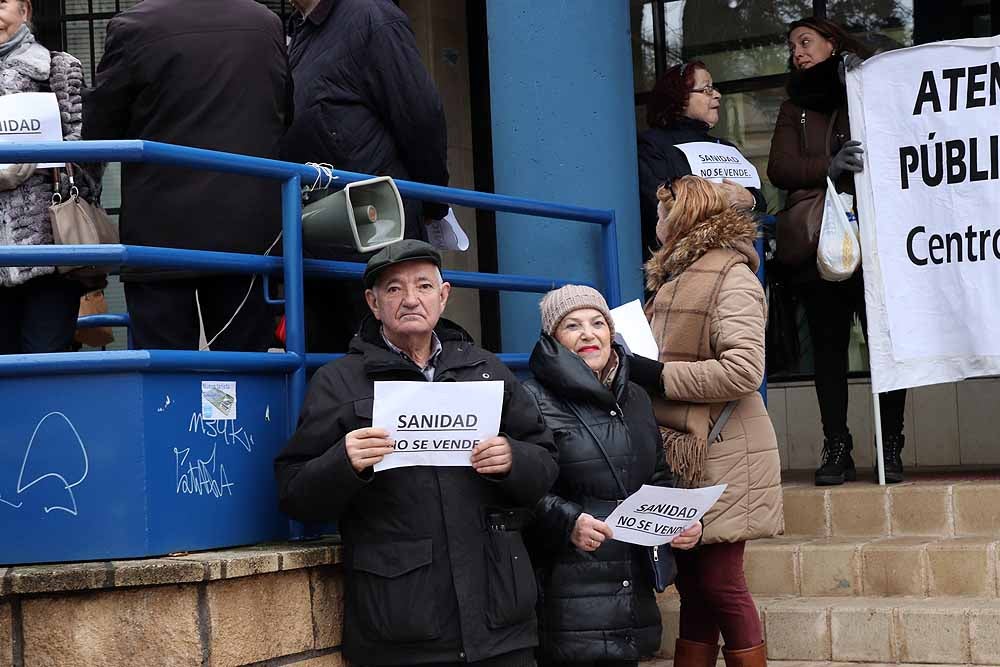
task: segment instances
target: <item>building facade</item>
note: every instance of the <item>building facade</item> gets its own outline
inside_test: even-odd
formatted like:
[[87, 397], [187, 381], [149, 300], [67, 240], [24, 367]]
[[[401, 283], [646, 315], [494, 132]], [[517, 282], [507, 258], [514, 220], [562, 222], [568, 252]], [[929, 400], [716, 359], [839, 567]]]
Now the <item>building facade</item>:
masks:
[[[770, 211], [779, 210], [783, 194], [765, 182], [769, 145], [787, 74], [786, 25], [811, 13], [835, 19], [876, 49], [890, 49], [946, 39], [991, 35], [1000, 27], [999, 0], [588, 0], [571, 4], [520, 0], [397, 0], [409, 15], [424, 59], [442, 93], [449, 124], [449, 165], [454, 186], [616, 209], [622, 292], [627, 299], [642, 296], [634, 136], [645, 127], [645, 106], [657, 76], [675, 63], [698, 58], [706, 63], [723, 95], [721, 119], [715, 133], [738, 144], [764, 177]], [[509, 214], [457, 210], [473, 242], [468, 253], [448, 253], [447, 264], [456, 269], [560, 275], [601, 284], [598, 230], [556, 222], [527, 222]], [[908, 398], [904, 460], [911, 467], [1000, 464], [1000, 452], [986, 426], [991, 407], [1000, 396], [1000, 382], [983, 379], [913, 390]], [[787, 468], [809, 468], [817, 464], [822, 436], [811, 380], [812, 354], [802, 313], [793, 316], [799, 330], [779, 334], [794, 337], [798, 355], [769, 369], [769, 404]], [[40, 41], [50, 48], [67, 50], [80, 58], [91, 82], [101, 56], [108, 20], [138, 0], [34, 0], [35, 26]], [[536, 296], [497, 294], [457, 289], [450, 313], [489, 348], [526, 352], [537, 333]], [[858, 323], [851, 344], [850, 420], [861, 464], [868, 463], [874, 431], [865, 343]], [[114, 215], [120, 202], [117, 164], [107, 174], [104, 204]], [[120, 288], [113, 282], [107, 291], [112, 312], [125, 311]], [[290, 14], [290, 0], [268, 0], [263, 3], [282, 16]]]

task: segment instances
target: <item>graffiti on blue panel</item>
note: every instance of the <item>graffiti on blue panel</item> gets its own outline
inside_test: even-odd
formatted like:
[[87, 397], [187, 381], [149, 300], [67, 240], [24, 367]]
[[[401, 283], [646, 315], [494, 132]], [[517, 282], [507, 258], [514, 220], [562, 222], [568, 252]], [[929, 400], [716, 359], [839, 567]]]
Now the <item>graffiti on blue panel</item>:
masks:
[[[86, 447], [76, 428], [68, 417], [61, 412], [49, 412], [37, 423], [26, 445], [13, 492], [6, 497], [3, 491], [6, 480], [0, 480], [0, 503], [16, 509], [42, 509], [46, 514], [53, 511], [61, 511], [77, 517], [78, 511], [74, 489], [86, 480], [89, 470], [89, 461]], [[35, 491], [31, 496], [33, 502], [25, 505], [25, 493], [34, 487]]]
[[223, 463], [219, 462], [219, 444], [225, 450], [233, 450], [234, 455], [248, 454], [253, 451], [254, 437], [234, 419], [226, 420], [204, 419], [199, 412], [193, 412], [186, 431], [190, 434], [202, 436], [212, 441], [210, 452], [203, 446], [203, 454], [192, 454], [192, 447], [174, 447], [175, 473], [175, 494], [180, 495], [195, 495], [218, 499], [227, 496], [232, 496], [237, 484], [231, 480]]

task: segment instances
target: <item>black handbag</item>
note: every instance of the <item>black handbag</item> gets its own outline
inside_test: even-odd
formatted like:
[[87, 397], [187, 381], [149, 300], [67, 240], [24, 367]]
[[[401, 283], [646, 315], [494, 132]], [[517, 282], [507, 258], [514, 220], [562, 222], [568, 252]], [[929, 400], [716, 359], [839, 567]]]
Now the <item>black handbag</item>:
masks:
[[[647, 559], [653, 578], [653, 585], [657, 593], [662, 593], [674, 582], [677, 572], [676, 563], [669, 545], [664, 545], [668, 547], [662, 551], [656, 546], [646, 548]], [[583, 418], [576, 406], [568, 402], [566, 404], [586, 430], [596, 444], [611, 472], [621, 495], [620, 503], [629, 495], [606, 451], [603, 444]]]

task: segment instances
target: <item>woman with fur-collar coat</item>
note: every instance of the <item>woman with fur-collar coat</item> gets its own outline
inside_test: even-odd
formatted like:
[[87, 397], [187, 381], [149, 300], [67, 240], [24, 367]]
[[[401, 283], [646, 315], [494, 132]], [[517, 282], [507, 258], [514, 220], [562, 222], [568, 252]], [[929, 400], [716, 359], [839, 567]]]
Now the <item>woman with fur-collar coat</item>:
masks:
[[[82, 284], [56, 272], [55, 266], [17, 267], [0, 266], [0, 354], [54, 352], [65, 351], [72, 342], [83, 289]], [[53, 92], [61, 113], [64, 140], [79, 140], [81, 131], [83, 73], [79, 60], [69, 54], [52, 52], [36, 41], [30, 29], [31, 5], [30, 0], [11, 0], [0, 4], [0, 95], [34, 92]], [[0, 245], [52, 245], [53, 239], [49, 212], [54, 190], [53, 170], [36, 170], [34, 163], [0, 167]], [[75, 177], [82, 196], [88, 199], [99, 196], [99, 186], [84, 169], [78, 169]], [[64, 199], [69, 195], [68, 181], [62, 172], [59, 191]]]
[[[657, 237], [661, 245], [646, 265], [647, 287], [654, 295], [645, 308], [661, 352], [659, 362], [650, 362], [636, 375], [653, 395], [654, 412], [661, 431], [667, 463], [681, 486], [700, 487], [727, 484], [724, 494], [704, 517], [704, 544], [695, 550], [677, 554], [677, 587], [681, 597], [680, 630], [674, 657], [676, 667], [715, 666], [720, 632], [724, 640], [726, 665], [766, 665], [766, 651], [758, 613], [743, 576], [743, 553], [746, 540], [777, 535], [782, 527], [780, 468], [775, 432], [758, 389], [763, 379], [766, 298], [755, 273], [759, 260], [753, 242], [757, 228], [751, 217], [730, 207], [721, 188], [697, 176], [687, 176], [659, 187]], [[729, 402], [734, 406], [714, 443], [707, 440]]]

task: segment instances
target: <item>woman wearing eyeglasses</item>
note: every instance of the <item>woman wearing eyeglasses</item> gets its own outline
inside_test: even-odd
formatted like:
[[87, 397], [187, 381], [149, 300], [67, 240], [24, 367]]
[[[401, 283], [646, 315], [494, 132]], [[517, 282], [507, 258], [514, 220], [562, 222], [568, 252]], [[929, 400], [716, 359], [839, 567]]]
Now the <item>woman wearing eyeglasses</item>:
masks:
[[[871, 52], [836, 23], [825, 18], [807, 17], [789, 25], [788, 40], [790, 74], [787, 89], [789, 96], [781, 105], [771, 146], [768, 174], [772, 184], [788, 191], [788, 216], [779, 217], [778, 259], [785, 258], [790, 283], [795, 285], [806, 314], [813, 350], [816, 389], [824, 435], [821, 466], [815, 472], [815, 485], [837, 485], [856, 479], [852, 437], [847, 424], [848, 390], [848, 348], [855, 314], [866, 324], [863, 279], [860, 270], [845, 282], [822, 281], [816, 268], [816, 248], [784, 249], [780, 224], [806, 224], [799, 214], [793, 214], [793, 204], [826, 188], [828, 175], [839, 192], [854, 192], [854, 174], [863, 170], [863, 149], [859, 141], [851, 140], [846, 95], [842, 67], [855, 65]], [[903, 482], [902, 460], [905, 390], [897, 390], [880, 396], [886, 482]], [[806, 256], [802, 262], [790, 263], [788, 257]]]
[[[711, 74], [702, 61], [692, 61], [669, 68], [657, 81], [647, 108], [647, 122], [650, 128], [639, 135], [638, 146], [640, 200], [643, 252], [644, 259], [648, 259], [658, 244], [656, 237], [657, 211], [657, 190], [662, 183], [692, 174], [691, 161], [678, 145], [707, 142], [733, 146], [730, 142], [712, 136], [709, 131], [718, 123], [721, 94], [714, 85]], [[765, 212], [768, 204], [758, 188], [747, 188], [731, 180], [724, 180], [722, 184], [729, 205], [738, 210]]]

